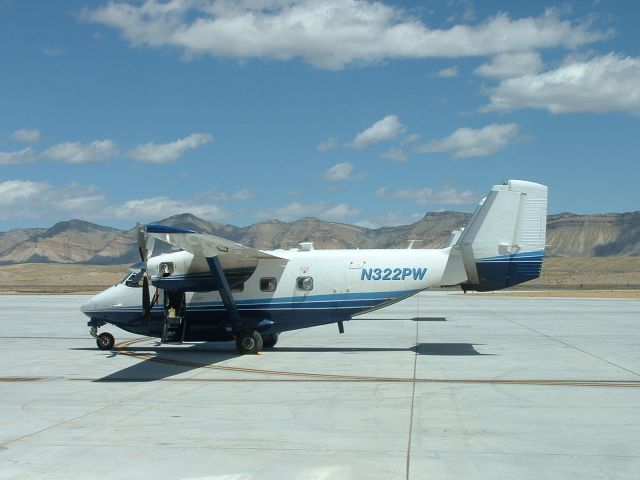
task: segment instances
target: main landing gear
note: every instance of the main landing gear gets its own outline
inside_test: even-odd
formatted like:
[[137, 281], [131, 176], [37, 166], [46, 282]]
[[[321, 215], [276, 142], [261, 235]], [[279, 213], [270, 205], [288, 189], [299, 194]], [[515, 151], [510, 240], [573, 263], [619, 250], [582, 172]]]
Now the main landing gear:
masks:
[[264, 348], [271, 348], [278, 342], [278, 333], [260, 335], [260, 333], [254, 330], [241, 330], [236, 336], [236, 345], [237, 349], [240, 354], [257, 354]]

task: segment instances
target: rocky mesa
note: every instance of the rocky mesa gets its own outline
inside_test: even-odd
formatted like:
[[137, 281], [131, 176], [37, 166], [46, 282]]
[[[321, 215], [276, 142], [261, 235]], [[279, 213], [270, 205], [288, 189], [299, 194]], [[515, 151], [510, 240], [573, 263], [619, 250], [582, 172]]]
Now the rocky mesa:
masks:
[[[156, 223], [186, 228], [223, 237], [251, 247], [262, 249], [292, 248], [304, 241], [312, 241], [317, 248], [405, 248], [410, 240], [420, 240], [414, 248], [433, 248], [443, 246], [452, 230], [465, 226], [470, 217], [468, 213], [450, 211], [428, 213], [418, 222], [408, 225], [371, 229], [359, 226], [325, 221], [309, 217], [288, 223], [272, 220], [245, 227], [209, 222], [188, 213], [169, 217]], [[121, 230], [80, 220], [71, 220], [58, 223], [49, 228], [16, 229], [0, 233], [0, 264], [41, 263], [77, 263], [103, 265], [132, 263], [138, 260], [136, 229]], [[640, 212], [593, 215], [580, 215], [565, 213], [547, 216], [547, 256], [581, 257], [624, 256], [640, 256]]]

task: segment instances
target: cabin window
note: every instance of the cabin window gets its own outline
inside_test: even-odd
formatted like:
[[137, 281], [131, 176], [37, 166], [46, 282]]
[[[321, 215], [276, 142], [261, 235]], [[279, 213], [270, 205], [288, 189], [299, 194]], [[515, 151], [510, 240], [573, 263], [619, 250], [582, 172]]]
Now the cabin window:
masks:
[[277, 283], [276, 278], [271, 277], [267, 277], [265, 278], [261, 278], [260, 281], [260, 290], [264, 292], [272, 292], [276, 290]]
[[296, 281], [296, 285], [299, 290], [305, 291], [309, 291], [313, 290], [313, 278], [311, 277], [306, 276], [304, 277], [298, 277]]
[[244, 290], [244, 282], [240, 283], [231, 287], [231, 291], [235, 293], [243, 292]]

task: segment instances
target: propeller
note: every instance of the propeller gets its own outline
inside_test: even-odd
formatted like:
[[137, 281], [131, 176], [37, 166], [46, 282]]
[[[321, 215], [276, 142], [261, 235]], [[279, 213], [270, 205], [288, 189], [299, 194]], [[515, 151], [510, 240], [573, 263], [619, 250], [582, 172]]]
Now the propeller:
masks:
[[143, 273], [142, 298], [143, 318], [145, 321], [149, 321], [151, 317], [151, 310], [152, 306], [149, 291], [149, 283], [146, 268], [147, 259], [151, 256], [155, 242], [155, 238], [152, 236], [146, 236], [146, 231], [144, 226], [137, 224], [137, 228], [138, 248], [141, 259], [143, 265], [142, 269]]

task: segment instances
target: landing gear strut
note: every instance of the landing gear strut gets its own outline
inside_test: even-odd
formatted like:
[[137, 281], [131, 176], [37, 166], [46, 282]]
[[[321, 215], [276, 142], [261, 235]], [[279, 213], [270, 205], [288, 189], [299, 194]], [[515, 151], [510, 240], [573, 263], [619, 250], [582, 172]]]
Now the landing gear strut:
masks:
[[253, 330], [241, 330], [236, 336], [236, 345], [237, 349], [240, 354], [256, 354], [260, 352], [263, 348], [263, 339], [261, 335], [257, 331]]

